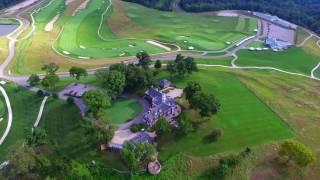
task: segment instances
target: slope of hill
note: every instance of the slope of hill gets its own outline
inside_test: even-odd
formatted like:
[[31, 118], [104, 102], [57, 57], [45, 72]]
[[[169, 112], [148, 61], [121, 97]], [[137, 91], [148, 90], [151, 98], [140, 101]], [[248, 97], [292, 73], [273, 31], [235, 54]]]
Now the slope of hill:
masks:
[[318, 20], [320, 17], [320, 10], [319, 12], [320, 2], [317, 0], [310, 0], [306, 1], [296, 0], [288, 0], [284, 1], [272, 0], [179, 0], [174, 1], [168, 0], [124, 0], [128, 1], [142, 4], [146, 6], [155, 8], [168, 10], [171, 9], [170, 5], [174, 2], [179, 2], [180, 6], [186, 11], [191, 12], [198, 12], [211, 11], [226, 10], [231, 9], [244, 10], [259, 11], [273, 14], [285, 19], [294, 23], [310, 29], [319, 34], [320, 32], [320, 21]]

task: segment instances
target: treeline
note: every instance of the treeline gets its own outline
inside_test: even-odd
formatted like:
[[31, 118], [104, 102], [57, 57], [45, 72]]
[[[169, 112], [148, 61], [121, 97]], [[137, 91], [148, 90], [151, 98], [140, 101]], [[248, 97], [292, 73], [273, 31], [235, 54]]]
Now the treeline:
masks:
[[[279, 17], [299, 25], [307, 28], [319, 34], [320, 34], [320, 0], [285, 0], [281, 1], [277, 0], [181, 0], [180, 5], [185, 11], [190, 12], [219, 11], [217, 10], [246, 10], [263, 12], [268, 13], [279, 16]], [[176, 1], [173, 0], [124, 0], [137, 3], [144, 5], [148, 7], [154, 8], [162, 10], [171, 10], [172, 3]]]
[[158, 9], [167, 11], [171, 10], [171, 5], [173, 1], [171, 0], [123, 0], [125, 1], [141, 4], [148, 7]]
[[215, 11], [220, 10], [246, 10], [263, 12], [272, 14], [280, 17], [284, 19], [307, 28], [312, 30], [319, 34], [320, 34], [320, 20], [319, 22], [320, 14], [320, 1], [316, 0], [307, 0], [303, 1], [299, 0], [286, 0], [282, 1], [276, 0], [181, 0], [180, 5], [184, 10], [191, 12]]
[[22, 0], [0, 0], [0, 9], [3, 9], [10, 6], [18, 3], [24, 1]]

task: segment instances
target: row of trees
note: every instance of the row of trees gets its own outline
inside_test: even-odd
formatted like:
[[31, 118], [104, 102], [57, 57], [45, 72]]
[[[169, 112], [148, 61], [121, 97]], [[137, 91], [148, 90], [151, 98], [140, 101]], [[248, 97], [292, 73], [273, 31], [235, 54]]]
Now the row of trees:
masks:
[[170, 61], [167, 65], [167, 70], [173, 77], [173, 75], [177, 75], [181, 77], [183, 77], [187, 74], [191, 74], [194, 72], [198, 71], [197, 65], [193, 58], [189, 57], [185, 57], [180, 54], [178, 56], [177, 54], [175, 61], [171, 62]]
[[200, 111], [200, 115], [204, 117], [207, 116], [211, 116], [209, 115], [216, 114], [220, 109], [220, 104], [218, 100], [216, 99], [214, 95], [203, 92], [201, 87], [199, 83], [195, 82], [190, 82], [184, 89], [184, 91], [186, 98], [189, 102], [192, 108], [199, 109]]
[[315, 1], [288, 0], [284, 1], [272, 0], [267, 1], [263, 0], [210, 0], [181, 0], [180, 4], [183, 9], [190, 12], [195, 12], [214, 11], [230, 9], [241, 10], [247, 10], [264, 12], [273, 14], [292, 22], [310, 29], [320, 34], [320, 24], [318, 20], [320, 15], [318, 8], [319, 3]]

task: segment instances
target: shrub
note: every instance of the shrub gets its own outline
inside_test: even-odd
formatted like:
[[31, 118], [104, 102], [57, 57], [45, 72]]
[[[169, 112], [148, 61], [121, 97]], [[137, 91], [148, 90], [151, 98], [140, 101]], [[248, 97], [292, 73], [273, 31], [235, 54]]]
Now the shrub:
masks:
[[70, 97], [67, 98], [67, 103], [70, 105], [74, 104], [74, 98]]
[[131, 131], [131, 132], [135, 133], [136, 132], [141, 131], [141, 130], [146, 128], [144, 124], [135, 124], [133, 125], [132, 125], [130, 129]]
[[208, 143], [217, 141], [222, 135], [222, 131], [219, 129], [214, 129], [210, 134], [205, 137], [205, 141], [208, 142]]
[[53, 98], [58, 99], [58, 94], [57, 93], [53, 93], [52, 96]]
[[44, 94], [45, 93], [41, 90], [38, 90], [37, 93], [38, 96], [43, 96]]

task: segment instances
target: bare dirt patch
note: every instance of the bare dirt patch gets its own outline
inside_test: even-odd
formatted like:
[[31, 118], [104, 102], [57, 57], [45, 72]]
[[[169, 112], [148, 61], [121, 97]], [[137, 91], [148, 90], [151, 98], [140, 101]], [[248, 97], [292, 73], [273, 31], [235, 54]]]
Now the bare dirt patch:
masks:
[[47, 32], [51, 32], [53, 30], [55, 22], [58, 20], [60, 15], [58, 13], [45, 27], [45, 31]]
[[219, 16], [228, 17], [235, 17], [239, 16], [239, 14], [235, 12], [231, 11], [220, 11], [216, 14]]
[[78, 12], [83, 10], [86, 9], [87, 5], [89, 4], [90, 0], [85, 0], [84, 2], [80, 4], [81, 5], [76, 8], [78, 9], [74, 9], [76, 10], [72, 13], [72, 16], [75, 16]]

